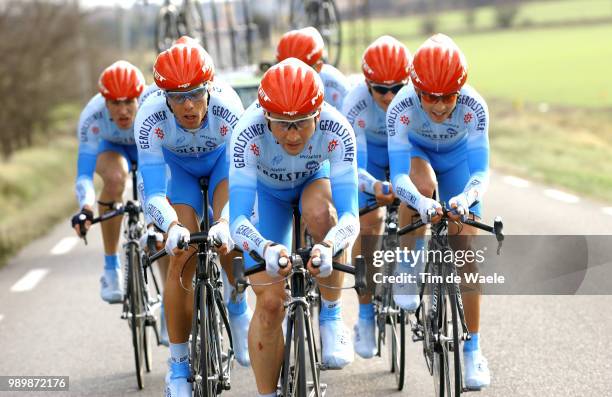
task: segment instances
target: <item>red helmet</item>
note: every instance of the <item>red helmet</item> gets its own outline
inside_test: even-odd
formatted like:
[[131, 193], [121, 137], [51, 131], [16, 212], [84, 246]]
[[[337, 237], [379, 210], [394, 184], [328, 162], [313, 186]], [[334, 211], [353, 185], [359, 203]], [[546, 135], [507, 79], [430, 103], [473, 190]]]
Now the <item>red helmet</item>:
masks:
[[172, 45], [184, 44], [187, 45], [200, 45], [198, 40], [189, 36], [185, 35], [183, 35], [174, 41]]
[[100, 76], [98, 83], [100, 93], [107, 99], [118, 100], [124, 100], [138, 97], [144, 89], [145, 85], [145, 80], [141, 71], [135, 66], [128, 62], [123, 60], [119, 60], [105, 69]]
[[367, 47], [362, 58], [362, 70], [365, 77], [368, 81], [381, 84], [390, 84], [407, 81], [409, 75], [409, 71], [411, 60], [411, 55], [406, 46], [391, 36], [384, 35], [380, 37]]
[[208, 53], [199, 45], [189, 44], [178, 44], [174, 45], [167, 50], [159, 54], [155, 62], [153, 70], [155, 83], [161, 90], [172, 90], [194, 86], [211, 81], [214, 76], [214, 67], [212, 59]]
[[324, 50], [324, 42], [322, 37], [318, 30], [313, 27], [307, 27], [302, 29], [294, 30], [288, 32], [283, 35], [278, 43], [276, 57], [279, 62], [290, 57], [296, 58], [311, 66], [315, 64], [318, 60], [322, 58]]
[[413, 85], [418, 89], [436, 95], [443, 95], [458, 92], [467, 80], [467, 71], [468, 67], [465, 57], [459, 48], [451, 38], [443, 34], [436, 34], [424, 42], [416, 52], [414, 58], [410, 74]]
[[297, 115], [308, 115], [319, 109], [323, 102], [323, 83], [317, 72], [312, 68], [296, 58], [288, 58], [268, 69], [262, 78], [258, 91], [258, 102], [265, 111], [292, 116]]

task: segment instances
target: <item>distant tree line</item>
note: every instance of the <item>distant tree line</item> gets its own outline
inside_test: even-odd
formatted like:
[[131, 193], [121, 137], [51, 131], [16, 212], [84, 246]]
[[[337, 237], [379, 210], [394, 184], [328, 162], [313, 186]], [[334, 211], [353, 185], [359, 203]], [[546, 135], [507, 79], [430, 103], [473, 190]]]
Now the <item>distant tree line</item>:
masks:
[[0, 87], [0, 96], [2, 100], [0, 108], [0, 154], [3, 159], [9, 158], [14, 151], [44, 139], [52, 139], [53, 133], [50, 129], [52, 111], [61, 104], [82, 99], [86, 90], [90, 92], [95, 80], [90, 76], [97, 76], [104, 64], [111, 59], [112, 45], [99, 46], [101, 33], [95, 24], [88, 23], [86, 16], [79, 10], [77, 1], [17, 0], [5, 0], [0, 3]]

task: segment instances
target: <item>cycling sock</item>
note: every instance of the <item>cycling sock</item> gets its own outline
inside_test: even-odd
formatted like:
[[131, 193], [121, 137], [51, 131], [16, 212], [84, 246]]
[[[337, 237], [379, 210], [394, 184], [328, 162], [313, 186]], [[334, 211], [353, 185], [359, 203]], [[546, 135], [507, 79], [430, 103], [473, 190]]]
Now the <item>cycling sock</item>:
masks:
[[373, 320], [374, 318], [374, 308], [372, 303], [367, 303], [365, 304], [359, 304], [359, 317], [360, 319], [369, 320]]
[[110, 255], [105, 255], [105, 264], [104, 269], [107, 270], [116, 270], [120, 268], [120, 262], [119, 255], [117, 254], [114, 254]]
[[230, 315], [235, 316], [241, 315], [247, 311], [248, 307], [246, 300], [246, 299], [243, 298], [238, 301], [234, 301], [230, 299], [227, 303], [227, 309]]
[[176, 363], [187, 362], [189, 357], [189, 346], [188, 341], [184, 343], [170, 343], [169, 345], [171, 357], [171, 362]]
[[470, 333], [471, 339], [466, 341], [463, 348], [464, 352], [470, 352], [475, 351], [480, 349], [479, 338], [479, 333]]
[[328, 301], [322, 298], [321, 299], [321, 310], [319, 316], [319, 322], [321, 323], [326, 321], [335, 320], [341, 320], [341, 300], [333, 301]]

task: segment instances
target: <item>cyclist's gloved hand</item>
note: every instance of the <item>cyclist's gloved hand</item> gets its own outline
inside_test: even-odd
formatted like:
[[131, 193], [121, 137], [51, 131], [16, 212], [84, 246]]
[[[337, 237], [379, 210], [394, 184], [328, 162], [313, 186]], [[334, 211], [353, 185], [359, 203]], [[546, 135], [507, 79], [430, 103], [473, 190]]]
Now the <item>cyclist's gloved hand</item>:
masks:
[[140, 246], [142, 250], [149, 248], [148, 245], [149, 239], [154, 240], [156, 244], [156, 249], [159, 250], [163, 241], [163, 234], [160, 232], [152, 225], [148, 225], [146, 233], [143, 233], [139, 241]]
[[222, 219], [214, 225], [209, 229], [209, 235], [214, 239], [215, 243], [221, 243], [220, 250], [221, 254], [226, 254], [233, 250], [235, 244], [231, 236], [228, 222]]
[[281, 273], [281, 268], [279, 265], [279, 261], [281, 257], [288, 257], [289, 250], [284, 246], [279, 244], [272, 243], [265, 248], [264, 257], [266, 264], [266, 272], [271, 276], [276, 277], [280, 275], [286, 275], [290, 269], [290, 266], [283, 268]]
[[[450, 208], [455, 209], [456, 214], [459, 215], [460, 219], [464, 222], [467, 218], [468, 213], [469, 215], [469, 210], [470, 204], [466, 193], [462, 193], [458, 195], [451, 198], [448, 203]], [[451, 216], [452, 219], [452, 213]]]
[[[309, 269], [313, 275], [317, 275], [320, 277], [326, 277], [330, 276], [333, 270], [332, 264], [333, 258], [333, 253], [332, 246], [324, 242], [325, 243], [320, 243], [313, 246], [311, 252], [311, 258], [310, 262], [311, 266]], [[315, 257], [320, 257], [320, 265], [317, 267], [312, 266], [312, 262]]]
[[173, 224], [168, 231], [167, 239], [165, 247], [165, 250], [168, 255], [175, 256], [175, 250], [178, 249], [178, 245], [179, 241], [183, 241], [186, 245], [190, 240], [190, 231], [183, 226], [179, 224]]
[[80, 237], [84, 236], [86, 233], [93, 220], [93, 212], [89, 208], [83, 207], [81, 211], [73, 216], [71, 220], [71, 224], [79, 236]]
[[442, 215], [442, 211], [441, 206], [437, 201], [427, 197], [421, 195], [418, 205], [418, 211], [421, 218], [422, 222], [426, 224], [432, 222], [428, 215], [428, 210], [434, 209], [438, 215]]

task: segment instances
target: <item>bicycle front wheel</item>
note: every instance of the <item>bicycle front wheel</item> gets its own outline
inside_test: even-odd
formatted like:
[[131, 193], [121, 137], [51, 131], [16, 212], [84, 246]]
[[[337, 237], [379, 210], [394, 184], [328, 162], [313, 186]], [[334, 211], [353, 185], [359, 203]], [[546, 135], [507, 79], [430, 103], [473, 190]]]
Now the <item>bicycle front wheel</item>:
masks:
[[127, 251], [127, 262], [128, 278], [127, 299], [129, 310], [128, 317], [132, 335], [132, 341], [134, 352], [137, 382], [139, 390], [144, 388], [144, 374], [145, 366], [150, 366], [150, 363], [146, 363], [148, 356], [145, 352], [145, 346], [151, 339], [146, 337], [147, 328], [145, 322], [145, 304], [142, 292], [142, 282], [139, 255], [138, 251], [133, 244], [129, 243]]
[[157, 16], [155, 26], [155, 45], [158, 52], [162, 52], [169, 48], [175, 40], [179, 37], [178, 16], [174, 7], [168, 7], [164, 6], [160, 10]]
[[285, 340], [285, 348], [281, 382], [282, 397], [304, 397], [308, 396], [308, 391], [306, 377], [305, 343], [304, 324], [304, 312], [302, 306], [297, 305], [294, 310], [292, 318], [288, 319], [287, 330], [287, 336]]
[[457, 307], [457, 296], [450, 291], [446, 297], [447, 302], [445, 306], [445, 311], [442, 335], [444, 336], [441, 344], [444, 369], [444, 377], [446, 396], [451, 397], [459, 396], [462, 392], [461, 377], [460, 345], [459, 340], [458, 318]]
[[391, 362], [391, 370], [395, 375], [397, 389], [401, 391], [403, 389], [405, 376], [405, 356], [406, 334], [406, 312], [402, 309], [394, 307], [390, 309], [397, 313], [388, 314], [386, 324], [387, 329], [386, 334], [387, 339], [386, 343], [389, 348], [389, 359]]

